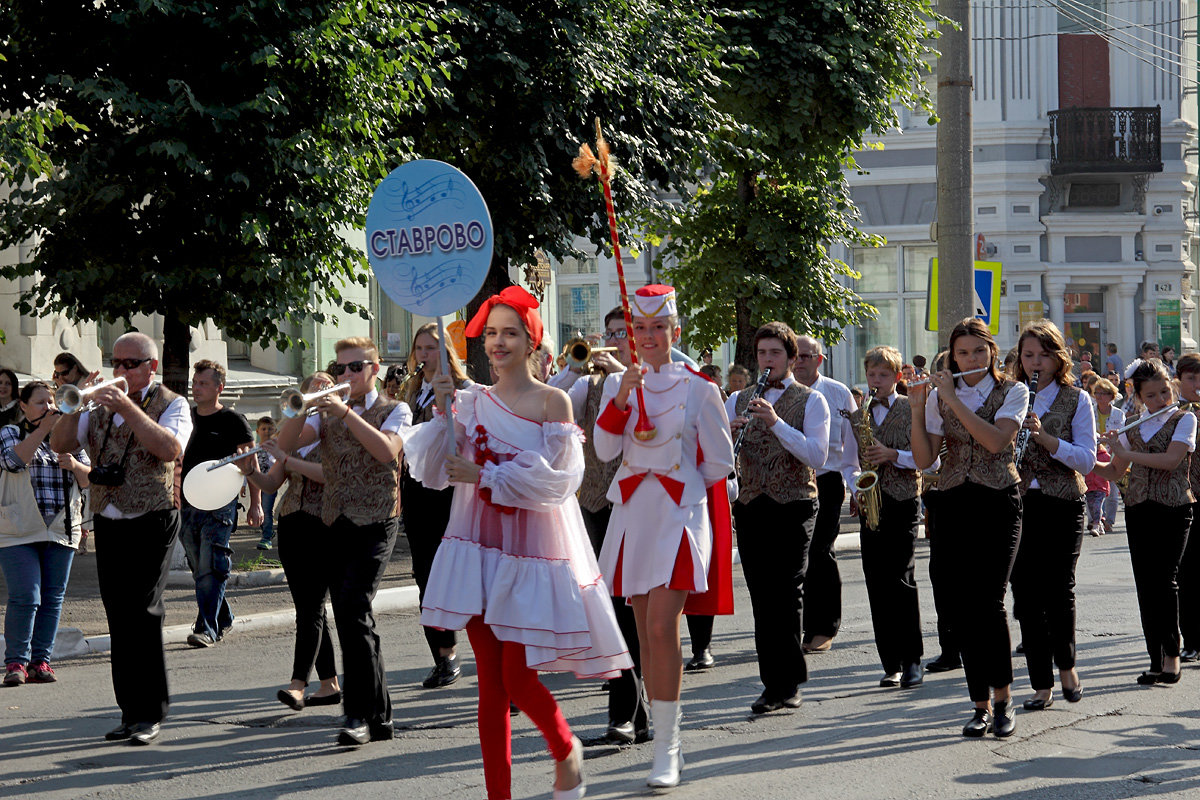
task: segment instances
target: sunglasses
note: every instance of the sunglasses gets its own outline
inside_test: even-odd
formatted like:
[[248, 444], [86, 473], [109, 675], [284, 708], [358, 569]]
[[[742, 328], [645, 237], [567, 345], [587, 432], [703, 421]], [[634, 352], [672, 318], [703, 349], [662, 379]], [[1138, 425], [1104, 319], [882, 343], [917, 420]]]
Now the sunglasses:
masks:
[[809, 361], [819, 359], [823, 356], [820, 354], [798, 354], [795, 358], [799, 361]]
[[618, 340], [627, 338], [627, 330], [618, 330], [616, 331], [606, 331], [603, 335], [604, 340], [611, 340], [615, 339]]
[[361, 373], [366, 366], [375, 362], [363, 360], [359, 360], [345, 364], [334, 364], [330, 366], [331, 374], [335, 377], [339, 377], [344, 374], [347, 370], [356, 374]]
[[138, 368], [141, 364], [149, 362], [154, 359], [148, 358], [134, 359], [130, 358], [118, 359], [114, 358], [111, 363], [114, 370], [120, 368], [128, 371]]
[[74, 371], [74, 368], [70, 368], [61, 371], [57, 370], [53, 371], [53, 378], [66, 378], [70, 373]]

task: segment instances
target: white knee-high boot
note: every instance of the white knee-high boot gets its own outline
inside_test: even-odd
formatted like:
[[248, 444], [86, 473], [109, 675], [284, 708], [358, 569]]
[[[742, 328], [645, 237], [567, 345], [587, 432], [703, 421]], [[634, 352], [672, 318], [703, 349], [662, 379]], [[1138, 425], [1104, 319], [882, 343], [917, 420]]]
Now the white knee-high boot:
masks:
[[677, 786], [680, 780], [680, 773], [684, 763], [680, 740], [681, 706], [679, 701], [665, 701], [656, 699], [651, 701], [651, 713], [654, 729], [654, 758], [651, 772], [647, 780], [647, 785], [654, 788], [667, 788]]

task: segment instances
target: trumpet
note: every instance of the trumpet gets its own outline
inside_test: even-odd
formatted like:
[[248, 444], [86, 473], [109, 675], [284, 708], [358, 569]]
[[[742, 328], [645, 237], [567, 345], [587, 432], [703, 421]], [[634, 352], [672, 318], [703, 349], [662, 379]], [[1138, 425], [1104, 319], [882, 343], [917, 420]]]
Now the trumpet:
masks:
[[70, 414], [79, 411], [87, 412], [93, 410], [97, 404], [91, 398], [100, 389], [120, 384], [123, 391], [128, 391], [128, 383], [124, 377], [117, 377], [82, 389], [70, 384], [64, 384], [55, 393], [55, 404], [63, 414]]
[[[314, 400], [326, 395], [345, 391], [351, 388], [349, 383], [344, 382], [328, 388], [303, 395], [299, 389], [291, 388], [284, 390], [279, 401], [279, 406], [282, 416], [292, 418], [305, 414], [306, 405]], [[315, 409], [307, 410], [307, 416], [316, 413]]]
[[[988, 371], [990, 367], [982, 367], [980, 368], [955, 373], [951, 373], [953, 378], [958, 378], [969, 375], [977, 374]], [[909, 388], [927, 384], [931, 382], [931, 378], [927, 377], [907, 384]]]
[[568, 342], [564, 348], [563, 352], [568, 368], [577, 369], [591, 368], [590, 359], [597, 353], [608, 353], [617, 351], [617, 347], [595, 347], [581, 335]]

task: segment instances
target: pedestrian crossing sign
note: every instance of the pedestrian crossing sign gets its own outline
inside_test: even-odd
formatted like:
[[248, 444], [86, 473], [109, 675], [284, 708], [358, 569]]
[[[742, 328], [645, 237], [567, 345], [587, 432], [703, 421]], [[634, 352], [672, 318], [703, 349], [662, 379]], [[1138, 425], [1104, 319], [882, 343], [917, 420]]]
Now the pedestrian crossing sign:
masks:
[[[999, 313], [1000, 307], [1002, 262], [974, 261], [974, 268], [974, 316], [984, 321], [993, 335], [999, 334]], [[938, 258], [933, 258], [930, 263], [926, 320], [926, 330], [934, 332], [938, 331]]]

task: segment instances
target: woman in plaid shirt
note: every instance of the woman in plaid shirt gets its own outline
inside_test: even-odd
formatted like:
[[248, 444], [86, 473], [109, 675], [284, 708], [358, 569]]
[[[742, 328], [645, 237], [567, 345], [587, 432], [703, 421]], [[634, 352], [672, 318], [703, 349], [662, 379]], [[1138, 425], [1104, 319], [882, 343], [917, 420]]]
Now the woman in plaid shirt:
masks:
[[34, 530], [0, 535], [0, 564], [9, 590], [5, 618], [5, 686], [15, 686], [27, 682], [53, 682], [56, 678], [49, 663], [56, 637], [61, 607], [75, 551], [79, 544], [82, 509], [80, 490], [87, 487], [90, 468], [85, 452], [56, 454], [49, 448], [48, 435], [58, 414], [53, 405], [53, 388], [43, 381], [31, 381], [19, 394], [23, 421], [0, 428], [0, 466], [9, 473], [9, 482], [29, 476], [42, 524]]

